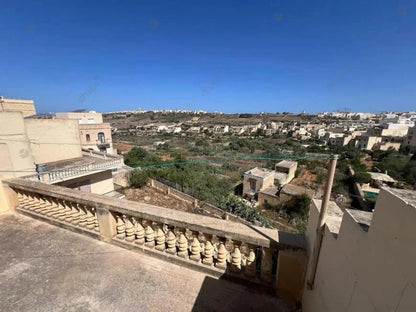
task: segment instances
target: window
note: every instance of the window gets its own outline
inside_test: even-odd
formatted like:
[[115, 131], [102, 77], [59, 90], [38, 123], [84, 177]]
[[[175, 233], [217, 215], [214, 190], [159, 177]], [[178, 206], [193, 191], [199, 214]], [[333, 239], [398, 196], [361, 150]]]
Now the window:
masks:
[[105, 143], [105, 136], [103, 132], [99, 132], [98, 135], [98, 141], [101, 143]]
[[90, 141], [90, 135], [88, 134], [86, 134], [86, 141]]
[[255, 192], [256, 190], [256, 181], [251, 180], [250, 183], [250, 190], [251, 192]]

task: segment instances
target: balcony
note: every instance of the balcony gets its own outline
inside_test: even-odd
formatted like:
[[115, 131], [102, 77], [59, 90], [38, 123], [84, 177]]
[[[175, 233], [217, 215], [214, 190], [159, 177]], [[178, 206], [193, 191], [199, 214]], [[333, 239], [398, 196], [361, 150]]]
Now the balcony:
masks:
[[[165, 300], [172, 302], [171, 294], [175, 294], [178, 289], [188, 290], [195, 296], [195, 289], [191, 290], [193, 282], [183, 281], [193, 275], [198, 276], [197, 281], [204, 275], [204, 280], [212, 281], [209, 286], [214, 294], [223, 287], [227, 288], [229, 281], [237, 282], [230, 293], [222, 294], [220, 302], [213, 299], [211, 308], [202, 310], [217, 310], [226, 303], [230, 296], [243, 296], [241, 298], [233, 297], [233, 304], [239, 305], [250, 300], [252, 308], [265, 304], [257, 302], [261, 297], [268, 302], [280, 302], [281, 306], [273, 306], [274, 311], [286, 311], [283, 307], [289, 302], [299, 301], [301, 288], [287, 289], [294, 285], [294, 280], [299, 279], [299, 285], [303, 285], [304, 267], [306, 257], [304, 236], [223, 220], [125, 200], [120, 200], [23, 179], [3, 180], [12, 198], [8, 200], [15, 203], [15, 212], [112, 244], [107, 247], [98, 243], [88, 243], [94, 247], [82, 249], [113, 253], [115, 246], [121, 247], [119, 258], [115, 255], [108, 255], [108, 259], [113, 259], [114, 270], [101, 276], [107, 282], [107, 275], [116, 274], [115, 286], [125, 279], [131, 281], [115, 289], [127, 289], [134, 286], [137, 290], [151, 289], [154, 285], [152, 281], [146, 287], [146, 279], [152, 280], [153, 276], [145, 273], [143, 277], [133, 278], [139, 273], [135, 271], [157, 270], [151, 274], [162, 274], [155, 279], [169, 281], [176, 278], [176, 287], [162, 283], [160, 287], [173, 287], [170, 289], [160, 290], [160, 301], [157, 311], [167, 307], [162, 304]], [[136, 259], [138, 255], [129, 253], [124, 249], [129, 249], [141, 254], [142, 260], [137, 261], [137, 269], [129, 270], [132, 265], [132, 258]], [[286, 303], [271, 294], [276, 291], [284, 297], [290, 299]], [[167, 275], [159, 270], [175, 265], [179, 264]], [[65, 239], [70, 233], [63, 232], [52, 240]], [[30, 229], [23, 226], [18, 229], [26, 231], [31, 238]], [[59, 252], [63, 252], [67, 242], [63, 241]], [[84, 273], [76, 271], [71, 280]], [[25, 250], [26, 240], [19, 242]], [[45, 232], [63, 231], [60, 228]], [[290, 276], [290, 284], [284, 280]], [[159, 259], [153, 261], [149, 256]], [[101, 274], [100, 270], [95, 270], [97, 274]], [[288, 258], [293, 261], [288, 265]], [[144, 269], [141, 265], [149, 265]], [[108, 260], [102, 259], [108, 265]], [[68, 264], [63, 260], [62, 265]], [[88, 263], [84, 266], [92, 267]]]
[[107, 154], [94, 151], [84, 150], [83, 148], [83, 156], [78, 158], [71, 159], [48, 163], [47, 164], [47, 171], [38, 173], [33, 175], [25, 176], [24, 179], [35, 181], [39, 181], [45, 183], [52, 184], [80, 177], [105, 170], [117, 168], [120, 168], [124, 165], [122, 157]]

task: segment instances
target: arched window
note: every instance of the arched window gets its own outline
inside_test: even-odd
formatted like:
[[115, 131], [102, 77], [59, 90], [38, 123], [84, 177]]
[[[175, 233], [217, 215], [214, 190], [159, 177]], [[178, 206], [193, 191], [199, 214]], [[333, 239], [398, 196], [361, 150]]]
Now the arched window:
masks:
[[86, 134], [86, 141], [90, 141], [90, 135], [88, 134]]
[[101, 143], [105, 143], [105, 136], [103, 132], [99, 132], [98, 135], [98, 141]]

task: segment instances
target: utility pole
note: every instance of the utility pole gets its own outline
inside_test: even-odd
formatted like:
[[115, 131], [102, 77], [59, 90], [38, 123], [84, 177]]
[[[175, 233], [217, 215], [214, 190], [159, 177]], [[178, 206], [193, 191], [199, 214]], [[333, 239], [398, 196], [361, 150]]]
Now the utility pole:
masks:
[[313, 289], [315, 280], [316, 272], [318, 264], [321, 247], [324, 234], [325, 224], [325, 218], [327, 209], [331, 194], [332, 188], [338, 157], [338, 155], [331, 155], [330, 158], [329, 165], [328, 176], [325, 188], [324, 196], [322, 202], [316, 229], [316, 235], [309, 273], [307, 281], [307, 285], [309, 289]]

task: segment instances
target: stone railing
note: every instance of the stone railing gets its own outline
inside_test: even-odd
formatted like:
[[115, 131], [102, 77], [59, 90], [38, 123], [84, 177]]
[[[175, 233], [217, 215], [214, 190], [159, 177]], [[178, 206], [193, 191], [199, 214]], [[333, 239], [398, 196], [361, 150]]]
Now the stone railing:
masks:
[[97, 161], [93, 163], [56, 170], [43, 172], [32, 175], [27, 176], [23, 177], [28, 180], [35, 181], [39, 181], [45, 183], [54, 183], [76, 177], [86, 175], [92, 172], [115, 168], [120, 168], [123, 164], [123, 158], [107, 158], [106, 160], [98, 158], [97, 157]]
[[82, 148], [82, 155], [86, 156], [90, 156], [103, 159], [122, 159], [122, 156], [105, 153], [92, 150], [88, 149]]
[[275, 287], [276, 264], [278, 251], [289, 250], [296, 252], [303, 251], [305, 244], [303, 236], [238, 223], [130, 201], [115, 199], [52, 185], [21, 179], [4, 180], [4, 182], [17, 196], [17, 211], [71, 230], [88, 234], [93, 237], [130, 249], [133, 249], [217, 276], [225, 274]]

